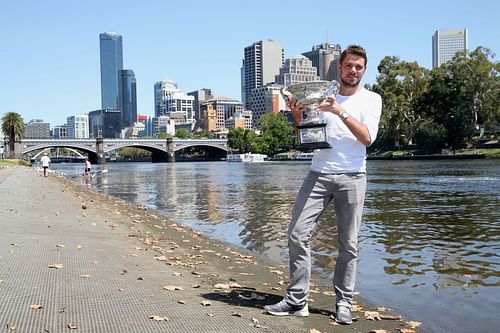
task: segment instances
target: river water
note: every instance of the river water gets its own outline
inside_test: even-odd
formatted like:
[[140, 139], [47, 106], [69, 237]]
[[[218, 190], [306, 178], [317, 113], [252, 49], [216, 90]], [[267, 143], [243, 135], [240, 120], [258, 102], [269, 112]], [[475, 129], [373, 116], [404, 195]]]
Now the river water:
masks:
[[[368, 161], [368, 186], [363, 224], [360, 234], [360, 258], [358, 269], [357, 290], [362, 298], [373, 304], [389, 307], [409, 320], [421, 321], [425, 329], [434, 332], [500, 332], [500, 160], [463, 160], [458, 161]], [[287, 245], [286, 232], [296, 194], [309, 167], [309, 162], [292, 162], [288, 161], [253, 164], [220, 162], [166, 163], [112, 163], [102, 166], [108, 172], [97, 172], [90, 185], [95, 190], [130, 201], [159, 209], [170, 219], [204, 232], [210, 236], [247, 249], [281, 263], [287, 263]], [[313, 267], [325, 278], [331, 279], [336, 251], [333, 205], [323, 216], [313, 240]], [[53, 167], [85, 185], [80, 174], [84, 166], [72, 164], [58, 165]]]

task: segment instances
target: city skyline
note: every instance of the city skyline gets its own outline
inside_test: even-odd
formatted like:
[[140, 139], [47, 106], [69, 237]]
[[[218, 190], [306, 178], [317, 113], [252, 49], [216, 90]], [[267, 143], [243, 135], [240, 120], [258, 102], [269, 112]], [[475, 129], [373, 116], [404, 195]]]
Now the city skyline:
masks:
[[309, 13], [305, 12], [303, 2], [294, 1], [271, 3], [259, 0], [240, 8], [227, 1], [215, 1], [206, 8], [193, 1], [169, 4], [161, 2], [142, 4], [126, 1], [87, 2], [72, 4], [59, 0], [43, 3], [35, 1], [21, 0], [15, 3], [5, 2], [0, 4], [0, 35], [3, 42], [0, 46], [0, 63], [4, 65], [4, 77], [0, 84], [0, 114], [17, 111], [27, 122], [33, 119], [43, 119], [53, 126], [65, 124], [67, 116], [83, 114], [101, 108], [99, 61], [99, 32], [115, 32], [123, 36], [123, 66], [134, 70], [136, 78], [138, 114], [154, 115], [154, 84], [166, 77], [176, 82], [183, 93], [205, 88], [210, 89], [214, 96], [226, 96], [241, 101], [241, 70], [244, 48], [260, 40], [273, 39], [282, 45], [286, 59], [311, 50], [313, 46], [326, 42], [341, 45], [342, 49], [353, 42], [364, 46], [368, 53], [368, 69], [363, 83], [376, 83], [377, 67], [383, 56], [396, 56], [405, 61], [416, 61], [421, 67], [432, 68], [432, 36], [436, 30], [445, 29], [467, 28], [469, 32], [469, 51], [481, 45], [497, 53], [500, 48], [497, 36], [500, 26], [495, 14], [500, 8], [499, 4], [482, 0], [457, 6], [449, 0], [440, 2], [422, 1], [401, 6], [398, 2], [388, 0], [375, 3], [361, 0], [354, 5], [344, 6], [321, 0]]

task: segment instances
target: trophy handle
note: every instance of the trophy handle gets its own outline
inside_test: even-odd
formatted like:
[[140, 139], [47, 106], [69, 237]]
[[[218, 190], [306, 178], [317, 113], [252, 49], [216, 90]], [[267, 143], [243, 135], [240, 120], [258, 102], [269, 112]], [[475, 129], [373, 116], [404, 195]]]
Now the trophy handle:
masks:
[[280, 89], [280, 92], [283, 98], [284, 98], [287, 103], [292, 96], [293, 98], [293, 94], [290, 92], [284, 87]]
[[335, 96], [338, 94], [340, 87], [339, 81], [333, 80], [331, 82], [330, 80], [330, 85], [326, 92], [326, 96]]

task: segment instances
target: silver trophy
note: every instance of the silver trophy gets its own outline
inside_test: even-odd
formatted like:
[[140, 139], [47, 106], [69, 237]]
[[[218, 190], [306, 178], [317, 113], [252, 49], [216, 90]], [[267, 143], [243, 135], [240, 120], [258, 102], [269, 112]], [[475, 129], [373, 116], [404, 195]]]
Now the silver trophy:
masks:
[[307, 150], [327, 148], [332, 148], [328, 142], [326, 130], [326, 123], [319, 118], [316, 110], [321, 102], [329, 96], [336, 96], [341, 85], [335, 80], [329, 81], [322, 81], [311, 81], [292, 85], [281, 89], [281, 93], [286, 100], [292, 96], [296, 99], [299, 106], [303, 106], [306, 110], [303, 116], [304, 120], [297, 124], [299, 141], [298, 150]]

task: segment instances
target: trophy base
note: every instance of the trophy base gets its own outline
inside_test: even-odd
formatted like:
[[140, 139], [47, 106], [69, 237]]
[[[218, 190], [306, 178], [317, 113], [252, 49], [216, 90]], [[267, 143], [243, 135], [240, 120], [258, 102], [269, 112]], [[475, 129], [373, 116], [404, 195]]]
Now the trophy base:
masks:
[[331, 148], [331, 145], [329, 143], [325, 142], [311, 142], [307, 143], [302, 143], [297, 146], [297, 149], [301, 151], [308, 151], [312, 150], [319, 149]]
[[320, 149], [331, 148], [331, 146], [327, 140], [326, 127], [326, 123], [311, 121], [313, 122], [305, 122], [297, 126], [298, 132], [299, 142], [298, 149], [303, 151], [306, 150]]

